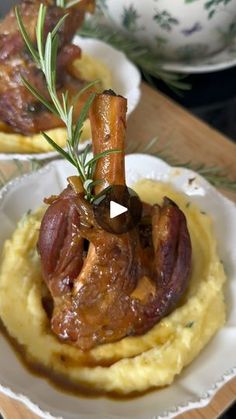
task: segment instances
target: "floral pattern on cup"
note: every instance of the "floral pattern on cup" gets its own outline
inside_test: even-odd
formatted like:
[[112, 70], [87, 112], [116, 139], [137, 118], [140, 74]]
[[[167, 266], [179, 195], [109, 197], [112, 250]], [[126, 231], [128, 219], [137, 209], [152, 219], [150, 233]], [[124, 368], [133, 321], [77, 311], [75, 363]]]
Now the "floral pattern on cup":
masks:
[[219, 34], [222, 38], [224, 43], [229, 45], [229, 44], [233, 43], [234, 40], [236, 40], [236, 22], [234, 22], [230, 24], [226, 30], [225, 30], [221, 28], [218, 29]]
[[151, 50], [159, 57], [168, 60], [179, 60], [180, 58], [189, 61], [201, 57], [203, 58], [211, 55], [217, 53], [234, 41], [236, 37], [236, 0], [174, 0], [152, 0], [120, 0], [116, 2], [113, 0], [96, 0], [105, 13], [108, 21], [122, 30], [130, 34], [140, 41], [140, 44], [148, 45]]
[[208, 53], [208, 47], [206, 44], [202, 44], [198, 43], [200, 44], [192, 44], [191, 46], [187, 45], [185, 45], [179, 48], [176, 53], [176, 58], [185, 63], [189, 63], [196, 59], [200, 56], [205, 55]]
[[154, 16], [153, 15], [153, 19], [163, 30], [170, 31], [171, 31], [173, 26], [175, 25], [179, 25], [179, 21], [168, 12], [166, 10], [159, 12], [161, 11], [156, 10], [156, 12]]
[[133, 31], [140, 29], [138, 26], [138, 20], [140, 17], [140, 16], [135, 8], [131, 3], [128, 7], [124, 7], [123, 10], [122, 16], [121, 17], [123, 26], [126, 30]]
[[213, 17], [217, 11], [221, 11], [219, 9], [220, 6], [225, 6], [233, 0], [209, 0], [205, 3], [204, 7], [208, 14], [208, 19], [214, 18]]
[[186, 36], [190, 36], [196, 33], [197, 32], [202, 30], [202, 26], [200, 22], [195, 22], [191, 27], [187, 27], [182, 29], [181, 32], [183, 34]]

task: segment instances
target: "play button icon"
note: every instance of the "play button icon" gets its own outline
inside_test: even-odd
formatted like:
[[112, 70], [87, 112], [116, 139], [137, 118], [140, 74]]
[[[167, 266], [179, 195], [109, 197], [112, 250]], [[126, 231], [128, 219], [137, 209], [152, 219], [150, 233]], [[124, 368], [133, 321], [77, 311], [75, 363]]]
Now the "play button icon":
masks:
[[124, 207], [124, 206], [113, 201], [110, 201], [110, 218], [112, 219], [128, 211], [128, 208]]
[[142, 204], [137, 194], [132, 189], [125, 186], [117, 185], [113, 185], [104, 190], [93, 202], [93, 210], [96, 220], [100, 227], [109, 232], [115, 234], [122, 234], [127, 232], [135, 227], [141, 219], [142, 211]]

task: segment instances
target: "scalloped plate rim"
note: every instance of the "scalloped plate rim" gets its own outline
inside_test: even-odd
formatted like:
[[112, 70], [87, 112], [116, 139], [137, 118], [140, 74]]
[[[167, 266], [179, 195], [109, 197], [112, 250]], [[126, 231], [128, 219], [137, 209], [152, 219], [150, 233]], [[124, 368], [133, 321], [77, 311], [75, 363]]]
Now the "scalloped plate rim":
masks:
[[[223, 374], [211, 387], [196, 399], [190, 399], [178, 406], [173, 406], [157, 415], [152, 417], [152, 419], [157, 419], [172, 418], [191, 409], [199, 408], [208, 405], [219, 389], [234, 377], [236, 376], [236, 365], [235, 365]], [[226, 205], [230, 205], [236, 212], [236, 205], [231, 201], [220, 193], [202, 177], [194, 171], [188, 169], [172, 167], [159, 158], [141, 154], [133, 154], [126, 157], [126, 165], [129, 166], [129, 160], [138, 159], [146, 160], [146, 165], [149, 159], [150, 164], [156, 164], [157, 167], [168, 171], [177, 170], [182, 174], [184, 173], [191, 177], [195, 176], [199, 180], [206, 190], [214, 191], [217, 197], [223, 201]], [[57, 170], [57, 167], [63, 166], [66, 162], [62, 160], [58, 160], [48, 164], [35, 172], [28, 173], [14, 179], [4, 186], [0, 191], [0, 204], [11, 189], [17, 185], [20, 185], [31, 178], [36, 178], [42, 174], [46, 173], [51, 170]], [[16, 400], [20, 401], [33, 412], [46, 419], [63, 419], [63, 417], [54, 416], [47, 411], [41, 408], [28, 397], [22, 394], [17, 394], [11, 389], [0, 384], [0, 392]], [[96, 418], [106, 419], [106, 417], [112, 419], [116, 419], [119, 417], [115, 415], [96, 415]], [[81, 415], [84, 417], [95, 417], [95, 415]], [[127, 171], [130, 170], [128, 166]], [[148, 419], [151, 417], [147, 416]]]

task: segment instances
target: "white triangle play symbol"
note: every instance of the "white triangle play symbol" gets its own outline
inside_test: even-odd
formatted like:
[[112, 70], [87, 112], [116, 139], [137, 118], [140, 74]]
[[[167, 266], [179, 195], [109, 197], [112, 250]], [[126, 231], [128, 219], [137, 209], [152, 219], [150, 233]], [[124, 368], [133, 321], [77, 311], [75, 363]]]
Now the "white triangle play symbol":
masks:
[[114, 201], [110, 201], [110, 217], [111, 219], [116, 217], [128, 211], [129, 210], [125, 207], [121, 205]]

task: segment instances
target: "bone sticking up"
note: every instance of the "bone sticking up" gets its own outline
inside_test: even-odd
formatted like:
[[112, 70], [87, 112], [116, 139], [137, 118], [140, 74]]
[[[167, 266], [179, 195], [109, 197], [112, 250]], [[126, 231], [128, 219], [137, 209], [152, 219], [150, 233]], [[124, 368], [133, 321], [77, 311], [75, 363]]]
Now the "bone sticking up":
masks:
[[93, 142], [93, 151], [94, 155], [101, 153], [108, 150], [119, 150], [118, 154], [110, 154], [100, 159], [97, 164], [95, 174], [95, 180], [103, 180], [102, 184], [97, 185], [96, 189], [96, 193], [98, 193], [103, 189], [111, 185], [125, 185], [124, 151], [125, 147], [127, 101], [127, 100], [121, 96], [115, 95], [113, 91], [109, 90], [97, 95], [90, 109], [89, 118], [90, 116]]
[[[69, 185], [49, 207], [44, 217], [40, 231], [39, 249], [45, 281], [48, 286], [54, 301], [54, 308], [51, 320], [52, 331], [61, 339], [83, 350], [88, 350], [100, 344], [115, 342], [127, 336], [144, 334], [173, 310], [180, 301], [189, 283], [191, 263], [191, 243], [185, 215], [171, 199], [165, 198], [162, 206], [157, 205], [144, 205], [143, 216], [147, 218], [147, 223], [141, 224], [126, 233], [119, 235], [110, 233], [102, 229], [94, 219], [93, 208], [81, 192], [76, 193]], [[122, 152], [104, 157], [98, 163], [95, 175], [97, 179], [102, 179], [103, 183], [97, 188], [97, 192], [112, 184], [125, 184], [124, 161], [125, 120], [126, 100], [109, 91], [96, 96], [90, 111], [93, 147], [95, 154], [118, 147]], [[82, 251], [85, 242], [87, 250]], [[49, 262], [48, 258], [58, 258]]]

